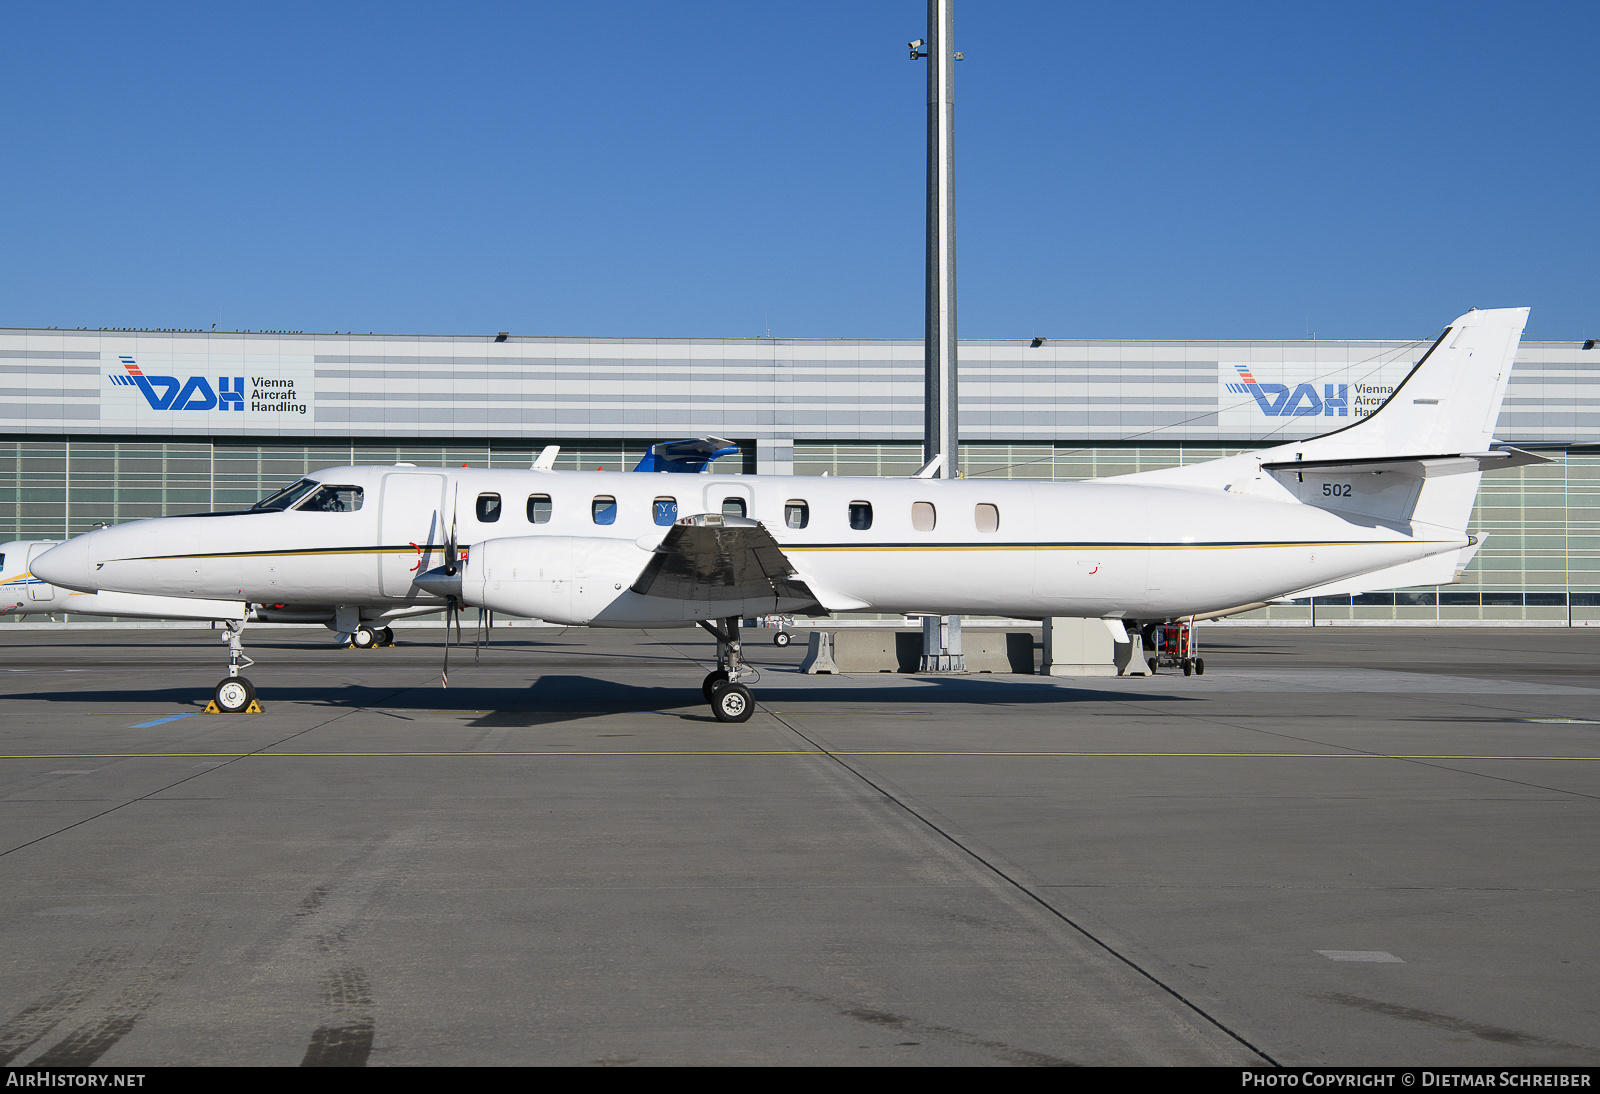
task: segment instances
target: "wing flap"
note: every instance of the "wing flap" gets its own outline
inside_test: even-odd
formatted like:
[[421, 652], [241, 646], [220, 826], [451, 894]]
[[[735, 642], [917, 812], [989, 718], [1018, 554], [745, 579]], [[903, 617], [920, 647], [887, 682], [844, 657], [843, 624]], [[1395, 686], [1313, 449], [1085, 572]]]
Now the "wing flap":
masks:
[[739, 601], [767, 597], [815, 602], [816, 598], [797, 575], [775, 539], [759, 521], [715, 514], [700, 514], [677, 521], [667, 533], [631, 589], [638, 594], [680, 600], [711, 602]]

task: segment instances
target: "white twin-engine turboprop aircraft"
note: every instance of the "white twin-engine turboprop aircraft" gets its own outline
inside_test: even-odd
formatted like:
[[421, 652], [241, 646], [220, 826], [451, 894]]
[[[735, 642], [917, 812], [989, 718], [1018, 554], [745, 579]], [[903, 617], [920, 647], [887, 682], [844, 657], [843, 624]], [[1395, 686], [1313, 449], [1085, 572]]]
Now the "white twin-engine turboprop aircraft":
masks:
[[[703, 685], [717, 718], [742, 722], [753, 710], [737, 636], [740, 616], [811, 610], [1091, 618], [1148, 622], [1209, 613], [1291, 596], [1451, 582], [1476, 541], [1465, 532], [1482, 470], [1546, 461], [1493, 442], [1492, 434], [1528, 309], [1472, 310], [1454, 322], [1383, 405], [1365, 419], [1329, 434], [1200, 464], [1084, 482], [637, 474], [376, 467], [331, 468], [306, 477], [246, 512], [144, 520], [91, 532], [33, 559], [33, 574], [68, 588], [263, 602], [302, 601], [411, 607], [435, 598], [561, 624], [616, 627], [703, 625], [718, 638], [718, 667]], [[232, 667], [216, 696], [224, 710], [245, 708], [254, 692]]]

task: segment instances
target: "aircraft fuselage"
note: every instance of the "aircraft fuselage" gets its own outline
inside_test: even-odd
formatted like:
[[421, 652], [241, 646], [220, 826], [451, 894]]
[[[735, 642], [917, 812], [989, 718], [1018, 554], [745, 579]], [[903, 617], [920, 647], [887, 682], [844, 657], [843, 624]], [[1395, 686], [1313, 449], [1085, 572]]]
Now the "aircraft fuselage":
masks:
[[[394, 467], [330, 468], [309, 476], [325, 484], [358, 488], [359, 504], [347, 511], [256, 511], [146, 520], [94, 531], [53, 552], [52, 580], [79, 588], [271, 603], [295, 599], [399, 607], [438, 602], [414, 580], [443, 563], [452, 522], [457, 543], [474, 546], [467, 573], [493, 542], [500, 571], [477, 573], [480, 595], [491, 594], [485, 583], [524, 581], [542, 563], [560, 595], [527, 600], [552, 621], [620, 626], [685, 622], [733, 614], [728, 605], [654, 604], [628, 589], [676, 518], [720, 512], [760, 520], [820, 602], [834, 610], [1048, 616], [1163, 618], [1221, 610], [1464, 547], [1464, 533], [1218, 490], [1122, 483], [651, 474]], [[738, 611], [797, 609], [770, 600]]]

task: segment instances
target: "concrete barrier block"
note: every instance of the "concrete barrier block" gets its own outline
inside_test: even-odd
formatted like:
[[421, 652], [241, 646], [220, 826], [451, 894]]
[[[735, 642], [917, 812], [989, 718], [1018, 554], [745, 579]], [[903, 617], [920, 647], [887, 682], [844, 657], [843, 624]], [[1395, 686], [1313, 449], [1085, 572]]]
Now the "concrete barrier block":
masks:
[[1056, 617], [1044, 621], [1045, 651], [1041, 674], [1053, 676], [1114, 676], [1118, 674], [1113, 633], [1104, 620]]
[[800, 665], [800, 672], [808, 674], [834, 674], [839, 672], [832, 655], [832, 632], [814, 631], [809, 636], [808, 650]]
[[833, 660], [838, 672], [902, 672], [897, 631], [861, 628], [833, 632], [832, 649]]
[[963, 651], [969, 673], [1034, 674], [1034, 641], [1031, 633], [982, 630], [970, 628], [963, 631]]
[[[921, 631], [858, 628], [833, 632], [813, 631], [799, 670], [808, 674], [884, 672], [915, 673], [920, 668], [923, 637]], [[966, 629], [963, 634], [963, 650], [968, 673], [1031, 674], [1035, 672], [1035, 641], [1031, 633]]]

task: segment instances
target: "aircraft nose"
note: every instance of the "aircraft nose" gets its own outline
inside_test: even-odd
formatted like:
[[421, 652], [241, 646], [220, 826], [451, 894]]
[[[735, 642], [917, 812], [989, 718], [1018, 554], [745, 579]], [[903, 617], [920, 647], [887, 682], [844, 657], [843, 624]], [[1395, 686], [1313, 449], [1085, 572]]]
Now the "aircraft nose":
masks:
[[90, 592], [98, 591], [92, 577], [93, 567], [91, 561], [88, 541], [93, 533], [67, 541], [41, 554], [32, 561], [30, 568], [32, 574], [48, 583], [79, 591]]

